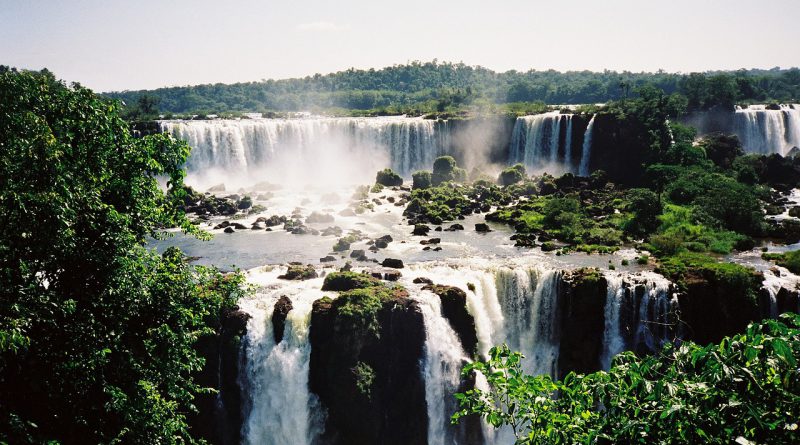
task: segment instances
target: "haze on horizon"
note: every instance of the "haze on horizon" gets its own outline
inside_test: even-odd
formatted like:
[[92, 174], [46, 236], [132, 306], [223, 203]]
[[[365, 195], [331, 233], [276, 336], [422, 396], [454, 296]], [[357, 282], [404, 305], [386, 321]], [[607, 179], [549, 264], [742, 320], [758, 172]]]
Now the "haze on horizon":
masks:
[[473, 0], [432, 2], [413, 0], [391, 4], [362, 0], [286, 2], [267, 0], [243, 0], [228, 2], [205, 0], [161, 2], [150, 0], [136, 2], [85, 0], [71, 2], [0, 0], [0, 64], [29, 69], [48, 68], [61, 78], [79, 82], [98, 91], [129, 90], [208, 83], [227, 83], [308, 76], [351, 68], [380, 68], [414, 60], [463, 62], [496, 70], [609, 70], [687, 72], [726, 69], [800, 66], [800, 54], [796, 42], [796, 22], [800, 17], [800, 1], [690, 0], [658, 1], [626, 0], [607, 1], [575, 0], [569, 3], [504, 0], [493, 4]]

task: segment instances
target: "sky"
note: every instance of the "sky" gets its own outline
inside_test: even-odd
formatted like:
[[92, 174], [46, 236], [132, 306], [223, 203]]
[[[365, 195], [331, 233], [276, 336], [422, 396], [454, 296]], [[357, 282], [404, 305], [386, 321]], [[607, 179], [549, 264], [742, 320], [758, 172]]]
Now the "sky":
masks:
[[690, 72], [722, 69], [787, 67], [800, 66], [798, 31], [800, 0], [607, 0], [531, 1], [501, 0], [419, 1], [337, 0], [331, 1], [273, 0], [0, 0], [0, 64], [29, 69], [48, 68], [67, 81], [76, 81], [98, 91], [116, 91], [222, 82], [227, 83], [285, 78], [328, 73], [350, 68], [379, 68], [416, 60], [462, 62], [498, 70], [609, 70]]

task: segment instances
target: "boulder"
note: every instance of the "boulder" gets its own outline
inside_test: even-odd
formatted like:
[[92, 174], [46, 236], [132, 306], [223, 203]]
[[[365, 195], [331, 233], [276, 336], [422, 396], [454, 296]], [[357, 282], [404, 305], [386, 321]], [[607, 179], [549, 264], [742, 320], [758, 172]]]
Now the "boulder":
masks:
[[332, 215], [313, 211], [306, 219], [306, 224], [325, 223], [330, 223], [334, 222], [334, 218]]
[[413, 279], [413, 283], [418, 284], [425, 284], [432, 285], [433, 283], [434, 282], [430, 279], [425, 277], [418, 277]]
[[436, 285], [427, 285], [422, 289], [429, 290], [439, 296], [441, 303], [441, 308], [442, 314], [457, 334], [464, 350], [470, 356], [474, 356], [477, 352], [477, 348], [478, 342], [474, 319], [467, 309], [467, 296], [464, 290], [452, 286]]
[[279, 279], [290, 280], [306, 280], [319, 277], [317, 273], [312, 265], [304, 265], [300, 263], [290, 263], [285, 274], [278, 276]]
[[328, 262], [332, 262], [336, 261], [336, 258], [330, 255], [320, 258], [320, 262], [323, 263]]
[[464, 229], [463, 225], [456, 223], [451, 225], [444, 231], [455, 231], [464, 230]]
[[275, 343], [278, 344], [282, 341], [284, 334], [285, 322], [288, 314], [293, 308], [292, 302], [287, 296], [281, 296], [275, 304], [273, 313], [271, 318], [273, 327], [273, 332]]
[[404, 268], [403, 260], [390, 258], [385, 258], [381, 264], [382, 266], [387, 267], [398, 269], [400, 269]]
[[226, 189], [224, 183], [220, 183], [211, 187], [206, 191], [210, 192], [224, 192]]
[[487, 224], [483, 223], [476, 223], [475, 226], [475, 231], [482, 233], [490, 232], [492, 231]]
[[431, 229], [428, 225], [422, 224], [416, 224], [412, 232], [412, 235], [421, 236], [427, 236]]
[[224, 233], [233, 233], [235, 232], [234, 228], [229, 226], [224, 229]]

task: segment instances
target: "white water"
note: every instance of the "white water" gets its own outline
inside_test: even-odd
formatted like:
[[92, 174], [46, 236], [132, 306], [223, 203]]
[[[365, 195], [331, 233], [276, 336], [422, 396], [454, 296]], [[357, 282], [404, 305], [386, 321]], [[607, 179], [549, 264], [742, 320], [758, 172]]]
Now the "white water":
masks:
[[[247, 334], [244, 340], [245, 364], [240, 380], [249, 400], [249, 409], [243, 427], [243, 440], [244, 444], [311, 445], [321, 430], [324, 420], [317, 398], [310, 393], [308, 386], [310, 347], [308, 338], [310, 314], [313, 301], [323, 296], [320, 290], [322, 279], [297, 282], [280, 281], [276, 277], [286, 269], [277, 269], [265, 272], [253, 271], [248, 273], [250, 281], [262, 286], [253, 297], [241, 301], [239, 306], [252, 317], [248, 322]], [[275, 303], [282, 294], [292, 299], [293, 308], [287, 316], [283, 339], [279, 344], [275, 344], [271, 319]]]
[[[588, 166], [592, 124], [594, 119], [591, 120], [583, 141], [583, 149], [578, 166], [574, 165], [572, 158], [573, 133], [573, 114], [564, 114], [556, 111], [535, 115], [518, 117], [515, 122], [510, 145], [508, 160], [509, 164], [521, 162], [527, 167], [536, 171], [547, 171], [554, 174], [568, 172], [579, 173], [585, 170], [584, 176], [588, 174]], [[560, 137], [564, 126], [564, 136]], [[589, 140], [587, 146], [587, 136]]]
[[593, 130], [595, 120], [595, 116], [592, 116], [585, 131], [582, 147], [582, 152], [580, 164], [578, 172], [578, 176], [589, 176], [589, 164], [591, 153]]
[[428, 420], [428, 445], [442, 445], [454, 443], [453, 432], [454, 428], [450, 423], [450, 417], [458, 407], [453, 394], [459, 390], [461, 368], [469, 361], [457, 335], [441, 312], [441, 302], [438, 296], [429, 291], [419, 291], [413, 298], [420, 303], [426, 330], [425, 355], [423, 364]]
[[671, 325], [672, 314], [677, 310], [678, 302], [676, 294], [672, 291], [670, 282], [660, 275], [653, 273], [642, 273], [646, 279], [645, 286], [646, 291], [639, 305], [638, 317], [635, 321], [637, 325], [634, 338], [634, 350], [644, 346], [650, 351], [659, 351], [665, 343], [673, 340], [673, 329], [680, 328]]
[[441, 124], [438, 132], [435, 120], [400, 117], [362, 118], [253, 119], [192, 121], [160, 121], [161, 128], [180, 139], [186, 140], [193, 149], [186, 165], [190, 179], [205, 186], [224, 181], [239, 181], [235, 186], [246, 186], [262, 180], [284, 184], [296, 182], [300, 179], [313, 179], [315, 183], [331, 184], [372, 182], [376, 171], [389, 166], [402, 175], [408, 176], [416, 169], [430, 169], [434, 159], [442, 153], [447, 144], [447, 124]]
[[746, 109], [738, 108], [734, 115], [734, 131], [738, 136], [746, 152], [750, 153], [786, 155], [793, 147], [800, 147], [800, 110], [797, 105], [781, 105], [781, 110], [767, 110], [764, 106], [752, 105]]
[[607, 287], [607, 295], [604, 314], [605, 324], [603, 342], [603, 348], [601, 358], [601, 368], [607, 371], [610, 367], [612, 358], [617, 354], [623, 351], [625, 347], [625, 343], [621, 333], [620, 320], [620, 311], [624, 290], [622, 276], [616, 275], [606, 275]]

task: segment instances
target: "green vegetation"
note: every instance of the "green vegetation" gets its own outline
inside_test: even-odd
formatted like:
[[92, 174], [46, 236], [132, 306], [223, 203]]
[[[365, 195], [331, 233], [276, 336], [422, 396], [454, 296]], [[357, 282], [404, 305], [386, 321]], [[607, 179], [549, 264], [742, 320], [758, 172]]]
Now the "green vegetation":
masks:
[[498, 178], [498, 183], [503, 186], [515, 184], [524, 180], [526, 176], [526, 171], [524, 165], [520, 163], [514, 165], [503, 170], [500, 174]]
[[354, 335], [360, 332], [365, 332], [377, 337], [379, 333], [379, 326], [377, 318], [377, 314], [385, 302], [390, 301], [405, 295], [405, 290], [399, 286], [388, 286], [383, 282], [367, 274], [351, 272], [333, 272], [326, 276], [321, 290], [340, 291], [339, 297], [332, 303], [340, 315], [337, 319], [337, 323], [341, 323], [341, 329]]
[[512, 352], [505, 346], [492, 348], [489, 359], [465, 365], [464, 375], [481, 372], [491, 387], [487, 392], [476, 389], [455, 395], [461, 408], [453, 417], [453, 422], [472, 414], [482, 415], [493, 427], [511, 426], [519, 444], [628, 443], [698, 443], [726, 445], [732, 443], [796, 443], [800, 411], [800, 380], [797, 376], [797, 366], [800, 359], [800, 315], [787, 313], [779, 319], [749, 325], [744, 333], [725, 338], [718, 345], [701, 346], [687, 342], [679, 346], [667, 345], [661, 354], [639, 357], [628, 351], [615, 357], [611, 370], [585, 375], [569, 374], [558, 382], [545, 375], [536, 376], [526, 375], [521, 368], [521, 354]]
[[402, 177], [395, 172], [391, 168], [386, 168], [386, 169], [379, 171], [376, 176], [376, 185], [389, 186], [389, 187], [396, 186], [400, 186], [404, 183]]
[[[182, 168], [190, 147], [165, 135], [135, 139], [119, 114], [118, 106], [79, 86], [68, 87], [49, 74], [0, 69], [0, 265], [0, 443], [195, 443], [187, 423], [197, 394], [210, 391], [195, 384], [193, 377], [205, 364], [194, 348], [198, 339], [215, 333], [223, 310], [231, 310], [241, 293], [242, 277], [236, 274], [223, 275], [212, 269], [188, 266], [186, 258], [174, 248], [159, 255], [145, 248], [147, 237], [159, 237], [161, 227], [178, 226], [191, 233], [202, 235], [179, 210], [185, 194]], [[158, 184], [157, 177], [169, 178], [170, 193], [164, 194]]]
[[466, 181], [467, 177], [466, 171], [464, 169], [457, 167], [455, 159], [451, 156], [441, 156], [434, 161], [433, 170], [431, 177], [431, 184], [434, 186], [438, 186], [446, 182], [453, 182], [462, 183]]
[[359, 361], [353, 369], [353, 373], [355, 377], [355, 383], [359, 393], [370, 399], [372, 392], [372, 387], [376, 377], [374, 369], [366, 363]]
[[429, 171], [417, 171], [412, 174], [412, 189], [423, 189], [431, 187], [432, 183], [432, 173]]
[[690, 109], [705, 109], [718, 105], [729, 107], [735, 102], [796, 101], [800, 98], [800, 70], [759, 70], [689, 74], [574, 71], [570, 72], [538, 71], [496, 73], [485, 68], [433, 61], [397, 65], [377, 70], [348, 70], [326, 75], [316, 75], [303, 78], [242, 83], [227, 85], [220, 84], [165, 88], [149, 91], [131, 91], [108, 93], [109, 97], [124, 100], [132, 109], [129, 113], [135, 117], [151, 116], [157, 110], [165, 114], [179, 113], [204, 115], [225, 112], [263, 112], [269, 115], [287, 111], [309, 111], [343, 115], [375, 116], [392, 114], [433, 115], [444, 117], [458, 117], [466, 113], [490, 113], [531, 114], [545, 111], [545, 104], [592, 104], [624, 99], [642, 86], [650, 84], [669, 94], [681, 93]]
[[783, 253], [766, 253], [762, 254], [762, 258], [772, 261], [781, 266], [786, 268], [793, 273], [800, 274], [800, 251], [791, 251]]

